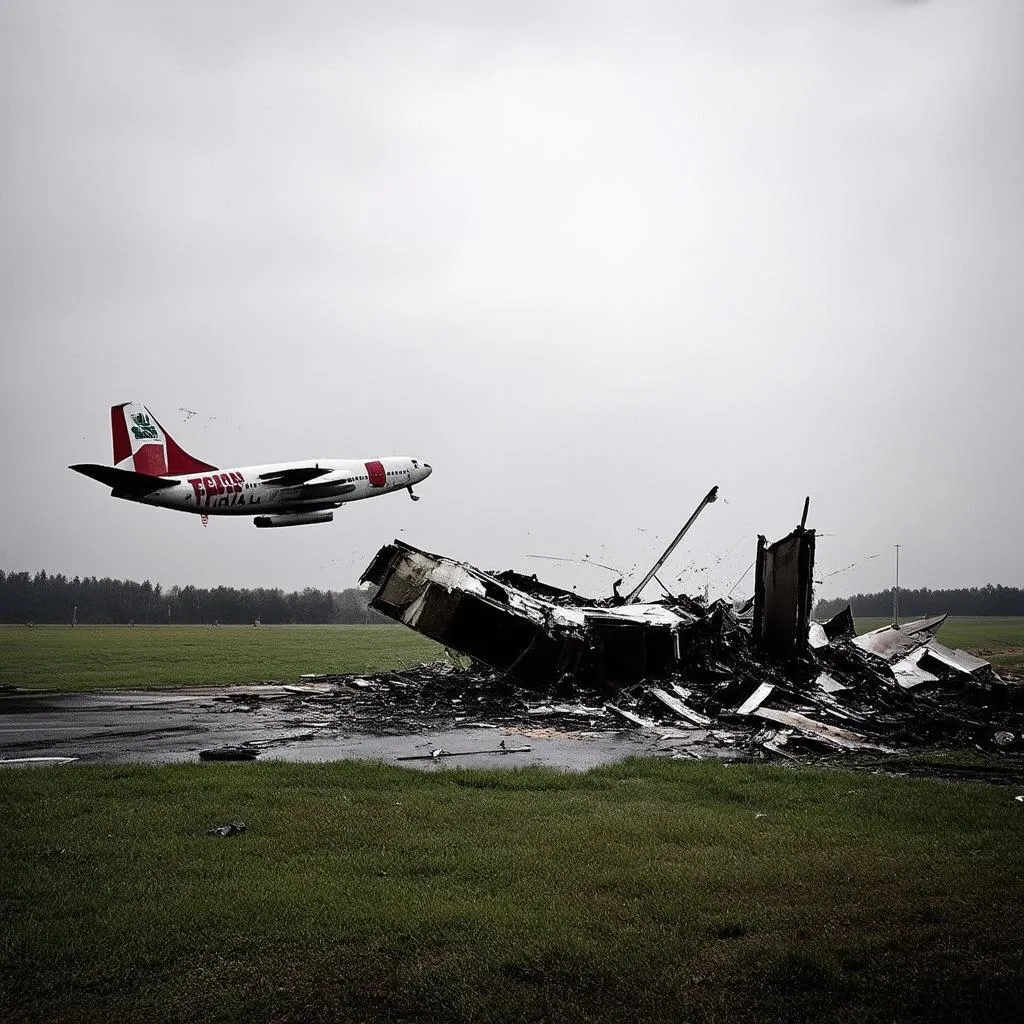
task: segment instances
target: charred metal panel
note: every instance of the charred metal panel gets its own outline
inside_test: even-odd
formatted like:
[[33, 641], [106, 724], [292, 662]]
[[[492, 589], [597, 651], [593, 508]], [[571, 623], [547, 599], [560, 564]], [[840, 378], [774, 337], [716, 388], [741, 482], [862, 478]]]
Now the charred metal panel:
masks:
[[567, 674], [596, 685], [632, 683], [647, 677], [661, 677], [679, 669], [681, 651], [695, 649], [691, 639], [707, 640], [709, 629], [721, 631], [721, 615], [662, 603], [603, 608], [569, 593], [514, 573], [488, 574], [465, 564], [397, 542], [380, 550], [361, 579], [380, 584], [371, 606], [431, 638], [529, 684], [547, 684]]
[[645, 629], [641, 625], [623, 621], [601, 620], [590, 625], [590, 632], [593, 639], [595, 669], [599, 675], [597, 683], [636, 683], [647, 675], [648, 654]]
[[815, 536], [812, 530], [797, 528], [788, 536], [770, 545], [759, 535], [756, 564], [753, 634], [756, 643], [765, 650], [780, 656], [795, 655], [806, 648], [811, 609]]
[[634, 620], [595, 614], [587, 616], [587, 633], [593, 656], [595, 682], [602, 683], [628, 684], [647, 678], [662, 678], [679, 668], [679, 647], [677, 630], [666, 625], [654, 625]]
[[418, 607], [409, 606], [403, 618], [406, 623], [425, 635], [442, 641], [451, 627], [461, 603], [466, 599], [462, 596], [435, 584], [429, 584], [414, 604]]
[[421, 593], [421, 586], [407, 576], [395, 574], [391, 574], [385, 577], [385, 581], [371, 603], [382, 612], [395, 617], [402, 617], [405, 611]]
[[544, 599], [556, 604], [584, 607], [590, 605], [589, 601], [572, 592], [539, 581], [535, 575], [530, 576], [511, 570], [503, 570], [492, 574], [496, 580], [514, 589], [518, 589], [530, 595]]
[[915, 636], [922, 640], [926, 639], [926, 635], [932, 638], [948, 617], [948, 613], [942, 614], [905, 623], [900, 627], [906, 634]]
[[506, 671], [512, 668], [536, 639], [538, 630], [536, 625], [525, 618], [509, 614], [505, 608], [495, 606], [487, 601], [470, 595], [463, 597], [443, 641], [448, 645], [500, 670]]
[[822, 624], [824, 633], [829, 643], [839, 639], [854, 637], [856, 630], [851, 606], [847, 605], [844, 609]]
[[922, 644], [922, 640], [915, 636], [909, 635], [897, 626], [884, 626], [877, 629], [853, 638], [853, 645], [884, 660], [892, 662], [908, 654]]
[[971, 675], [990, 670], [990, 663], [959, 649], [953, 650], [933, 640], [928, 643], [926, 652], [922, 657], [920, 663], [923, 668], [934, 670], [932, 666], [937, 666], [940, 671], [945, 668], [964, 675]]
[[386, 545], [380, 549], [360, 578], [360, 582], [367, 582], [379, 586], [391, 564], [399, 549], [394, 545]]

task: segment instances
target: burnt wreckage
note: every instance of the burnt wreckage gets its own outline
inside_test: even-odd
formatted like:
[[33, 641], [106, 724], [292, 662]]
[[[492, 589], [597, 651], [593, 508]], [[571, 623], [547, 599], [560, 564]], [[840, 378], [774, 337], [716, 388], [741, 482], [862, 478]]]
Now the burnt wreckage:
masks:
[[759, 747], [775, 752], [790, 739], [837, 748], [875, 748], [958, 736], [999, 746], [1018, 745], [1024, 725], [1020, 686], [1002, 681], [987, 662], [934, 641], [945, 615], [885, 628], [857, 637], [849, 607], [825, 623], [811, 621], [815, 533], [806, 527], [807, 502], [800, 526], [773, 545], [758, 537], [754, 598], [737, 604], [720, 600], [707, 603], [681, 595], [643, 603], [638, 597], [717, 490], [713, 488], [652, 570], [629, 595], [590, 600], [511, 570], [492, 572], [397, 541], [380, 549], [360, 579], [377, 587], [371, 607], [479, 663], [471, 675], [478, 682], [483, 667], [529, 691], [560, 694], [599, 690], [606, 700], [605, 712], [635, 725], [653, 726], [667, 718], [688, 728], [735, 727], [758, 732]]

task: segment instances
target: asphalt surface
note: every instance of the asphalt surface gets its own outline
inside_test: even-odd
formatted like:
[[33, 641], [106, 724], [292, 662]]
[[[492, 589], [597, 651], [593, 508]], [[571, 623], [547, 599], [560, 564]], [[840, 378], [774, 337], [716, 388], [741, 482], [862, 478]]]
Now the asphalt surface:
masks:
[[[508, 767], [539, 765], [581, 771], [634, 755], [673, 754], [685, 732], [663, 741], [655, 732], [632, 730], [619, 731], [553, 728], [538, 724], [490, 726], [476, 722], [452, 729], [450, 720], [412, 732], [358, 730], [339, 722], [328, 704], [303, 700], [287, 687], [263, 685], [162, 691], [127, 691], [81, 694], [14, 693], [0, 695], [0, 763], [50, 758], [73, 758], [82, 763], [164, 763], [197, 761], [202, 750], [241, 746], [259, 750], [260, 760], [321, 761], [369, 759], [436, 771], [459, 766]], [[510, 747], [531, 749], [512, 753]], [[694, 731], [694, 742], [703, 734]]]

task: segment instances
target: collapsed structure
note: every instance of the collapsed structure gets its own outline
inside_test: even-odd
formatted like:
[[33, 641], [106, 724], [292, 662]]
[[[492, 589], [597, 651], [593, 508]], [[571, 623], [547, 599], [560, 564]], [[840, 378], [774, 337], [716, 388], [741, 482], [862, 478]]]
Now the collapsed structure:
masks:
[[509, 570], [495, 574], [397, 542], [381, 549], [360, 580], [379, 585], [370, 606], [427, 636], [529, 686], [545, 687], [565, 677], [599, 688], [667, 676], [693, 660], [696, 648], [720, 630], [720, 615], [684, 598], [671, 603], [631, 604], [593, 602]]
[[[492, 572], [397, 541], [380, 549], [360, 579], [378, 587], [370, 606], [478, 663], [472, 679], [478, 683], [485, 665], [496, 677], [533, 692], [562, 695], [597, 690], [608, 700], [601, 711], [638, 726], [655, 725], [654, 716], [704, 730], [718, 723], [745, 725], [763, 748], [776, 751], [792, 737], [840, 748], [875, 747], [961, 732], [990, 737], [1000, 734], [1002, 745], [1020, 740], [1019, 687], [1009, 688], [983, 660], [939, 644], [933, 639], [945, 615], [856, 636], [850, 608], [822, 624], [810, 620], [815, 534], [806, 528], [807, 504], [800, 527], [774, 545], [758, 538], [754, 599], [737, 604], [719, 600], [706, 604], [683, 595], [640, 603], [638, 587], [627, 597], [590, 600], [513, 571]], [[714, 488], [650, 574], [648, 581], [707, 502], [714, 500]], [[995, 718], [1000, 710], [1015, 713], [1009, 729]]]

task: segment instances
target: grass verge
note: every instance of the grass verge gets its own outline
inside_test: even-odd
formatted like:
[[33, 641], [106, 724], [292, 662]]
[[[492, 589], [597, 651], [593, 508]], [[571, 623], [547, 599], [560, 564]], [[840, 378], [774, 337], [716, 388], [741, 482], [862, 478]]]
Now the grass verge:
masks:
[[402, 626], [374, 625], [370, 626], [265, 626], [257, 628], [238, 626], [153, 627], [81, 626], [0, 627], [0, 684], [31, 688], [54, 688], [67, 691], [239, 683], [270, 679], [294, 683], [304, 673], [356, 673], [399, 668], [444, 656], [444, 650], [438, 644]]
[[[1017, 1021], [1024, 998], [1020, 937], [1024, 927], [1023, 812], [1008, 789], [826, 772], [635, 760], [574, 776], [538, 770], [417, 773], [373, 764], [116, 766], [0, 771], [0, 797], [7, 821], [0, 849], [0, 1018], [7, 1022], [141, 1019], [163, 1021], [637, 1021]], [[239, 818], [250, 828], [231, 840], [207, 836], [206, 829]]]
[[[72, 628], [65, 626], [0, 626], [0, 685], [79, 691], [105, 689], [241, 683], [270, 679], [295, 682], [304, 673], [355, 673], [399, 668], [444, 656], [441, 646], [403, 626], [374, 626], [154, 627], [90, 626]], [[1024, 674], [1024, 618], [950, 618], [938, 633], [941, 642], [988, 657], [997, 669]], [[857, 619], [860, 632], [886, 624], [884, 619]]]

